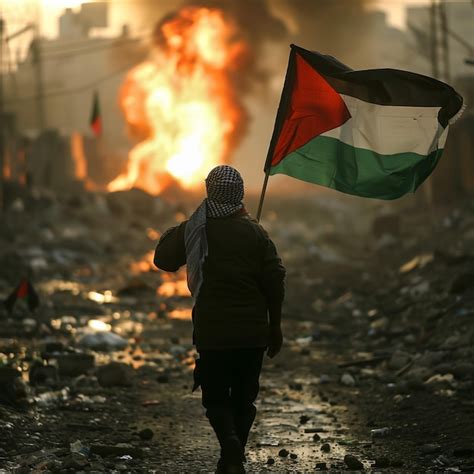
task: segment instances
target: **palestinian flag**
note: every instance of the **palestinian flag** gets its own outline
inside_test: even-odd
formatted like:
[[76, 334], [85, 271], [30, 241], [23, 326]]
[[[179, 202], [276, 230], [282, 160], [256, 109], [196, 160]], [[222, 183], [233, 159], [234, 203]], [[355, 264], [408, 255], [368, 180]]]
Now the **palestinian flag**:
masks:
[[99, 102], [98, 93], [94, 92], [93, 102], [91, 115], [90, 120], [90, 126], [92, 130], [97, 137], [102, 134], [102, 122], [101, 118]]
[[308, 51], [292, 44], [286, 77], [265, 167], [270, 175], [283, 174], [350, 194], [381, 199], [395, 199], [409, 192], [414, 192], [433, 170], [441, 156], [450, 124], [460, 115], [463, 101], [461, 96], [450, 86], [434, 79], [414, 73], [391, 69], [381, 69], [354, 71], [331, 57]]
[[7, 298], [4, 303], [4, 305], [8, 312], [12, 311], [15, 304], [18, 299], [26, 299], [30, 311], [34, 311], [38, 307], [40, 302], [39, 297], [32, 284], [28, 279], [22, 279], [16, 287]]

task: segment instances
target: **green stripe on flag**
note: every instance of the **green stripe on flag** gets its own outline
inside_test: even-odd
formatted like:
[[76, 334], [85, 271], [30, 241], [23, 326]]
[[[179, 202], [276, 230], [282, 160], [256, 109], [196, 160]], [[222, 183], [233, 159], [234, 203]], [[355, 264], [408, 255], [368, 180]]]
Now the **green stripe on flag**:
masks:
[[400, 153], [388, 155], [383, 155], [367, 149], [357, 148], [330, 137], [318, 136], [287, 156], [279, 163], [271, 168], [270, 175], [283, 174], [311, 183], [318, 184], [349, 194], [366, 197], [389, 200], [398, 198], [409, 192], [414, 192], [433, 170], [442, 154], [442, 149], [438, 149], [425, 156], [415, 153]]

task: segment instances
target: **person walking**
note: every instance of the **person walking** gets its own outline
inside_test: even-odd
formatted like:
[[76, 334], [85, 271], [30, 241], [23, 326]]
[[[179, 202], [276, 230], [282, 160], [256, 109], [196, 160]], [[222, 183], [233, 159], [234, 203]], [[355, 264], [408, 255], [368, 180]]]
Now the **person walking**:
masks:
[[271, 357], [278, 354], [282, 346], [281, 311], [284, 294], [285, 269], [273, 243], [264, 229], [249, 215], [244, 206], [244, 183], [238, 170], [224, 164], [211, 170], [205, 181], [207, 197], [188, 220], [167, 230], [162, 236], [155, 250], [154, 264], [163, 271], [176, 272], [182, 265], [187, 264], [187, 283], [194, 300], [193, 314], [193, 341], [199, 354], [194, 372], [194, 391], [200, 384], [202, 392], [202, 403], [206, 410], [206, 415], [217, 436], [221, 449], [216, 473], [244, 473], [245, 447], [256, 413], [254, 402], [259, 392], [259, 380], [264, 353]]

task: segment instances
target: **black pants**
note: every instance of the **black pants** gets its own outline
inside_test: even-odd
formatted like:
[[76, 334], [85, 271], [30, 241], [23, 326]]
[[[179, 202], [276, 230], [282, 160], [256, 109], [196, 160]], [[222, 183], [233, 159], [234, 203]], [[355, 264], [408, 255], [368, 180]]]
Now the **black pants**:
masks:
[[244, 449], [250, 430], [256, 415], [256, 409], [254, 402], [259, 392], [259, 380], [264, 352], [264, 348], [247, 349], [202, 351], [196, 365], [195, 375], [196, 385], [201, 385], [202, 393], [202, 403], [206, 410], [206, 415], [217, 436], [221, 446], [226, 438], [237, 435]]

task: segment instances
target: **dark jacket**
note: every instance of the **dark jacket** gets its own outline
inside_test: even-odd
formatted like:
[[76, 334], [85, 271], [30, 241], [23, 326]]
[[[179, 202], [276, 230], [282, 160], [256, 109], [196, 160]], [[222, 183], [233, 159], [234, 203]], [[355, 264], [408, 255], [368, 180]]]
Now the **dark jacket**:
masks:
[[[203, 283], [193, 311], [194, 341], [198, 350], [255, 347], [265, 347], [268, 343], [269, 324], [268, 319], [268, 306], [281, 305], [284, 297], [284, 284], [285, 270], [273, 243], [264, 229], [243, 211], [225, 218], [208, 218], [206, 225], [206, 233], [208, 241], [208, 255], [203, 265]], [[184, 233], [187, 220], [180, 225], [168, 230], [161, 238], [155, 251], [154, 262], [159, 269], [173, 272], [186, 263]]]

